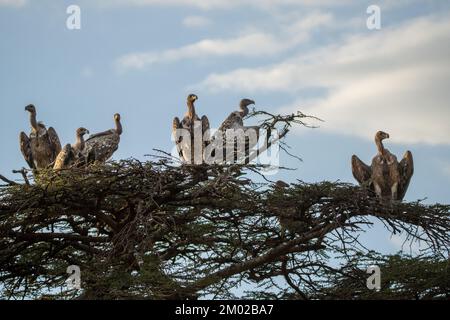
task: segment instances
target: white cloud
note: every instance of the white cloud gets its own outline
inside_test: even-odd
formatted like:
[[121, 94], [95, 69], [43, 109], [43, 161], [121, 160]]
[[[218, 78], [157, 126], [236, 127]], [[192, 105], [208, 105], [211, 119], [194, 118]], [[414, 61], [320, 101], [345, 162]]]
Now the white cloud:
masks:
[[211, 24], [211, 22], [208, 18], [201, 16], [187, 16], [189, 17], [185, 17], [182, 22], [184, 26], [191, 28], [203, 27], [207, 26]]
[[0, 0], [0, 6], [20, 7], [21, 7], [27, 4], [27, 1], [25, 0]]
[[227, 9], [245, 6], [249, 6], [259, 8], [264, 8], [268, 9], [283, 6], [337, 6], [349, 3], [352, 1], [350, 0], [342, 0], [338, 1], [334, 0], [96, 0], [99, 4], [107, 6], [178, 6], [195, 7], [204, 10], [223, 9]]
[[284, 25], [278, 33], [270, 33], [258, 31], [251, 32], [231, 38], [225, 39], [205, 39], [198, 42], [181, 47], [157, 52], [151, 52], [133, 53], [127, 54], [117, 59], [116, 64], [119, 70], [136, 69], [141, 69], [157, 63], [166, 62], [172, 62], [184, 59], [195, 59], [204, 58], [210, 56], [235, 56], [254, 57], [274, 55], [294, 47], [303, 42], [309, 39], [311, 30], [324, 25], [331, 25], [333, 21], [332, 15], [326, 13], [314, 12], [300, 21], [290, 25]]
[[391, 133], [392, 142], [411, 143], [450, 144], [450, 103], [450, 59], [450, 20], [447, 15], [443, 20], [436, 17], [418, 19], [394, 29], [387, 29], [357, 36], [352, 36], [341, 43], [312, 51], [271, 66], [249, 69], [240, 69], [222, 74], [211, 74], [200, 85], [213, 91], [229, 90], [240, 91], [263, 91], [286, 92], [299, 94], [304, 90], [320, 88], [327, 93], [312, 99], [295, 101], [295, 107], [306, 106], [303, 110], [327, 120], [321, 127], [336, 132], [360, 136], [371, 139], [377, 130], [382, 129]]
[[246, 56], [248, 57], [258, 55], [258, 56], [275, 54], [282, 51], [303, 40], [305, 36], [301, 35], [283, 42], [272, 35], [263, 33], [251, 33], [234, 38], [226, 39], [206, 39], [199, 42], [181, 47], [160, 52], [134, 53], [128, 54], [118, 59], [117, 64], [120, 69], [141, 69], [150, 65], [162, 62], [173, 62], [183, 59], [202, 58], [206, 56], [228, 56], [233, 55]]

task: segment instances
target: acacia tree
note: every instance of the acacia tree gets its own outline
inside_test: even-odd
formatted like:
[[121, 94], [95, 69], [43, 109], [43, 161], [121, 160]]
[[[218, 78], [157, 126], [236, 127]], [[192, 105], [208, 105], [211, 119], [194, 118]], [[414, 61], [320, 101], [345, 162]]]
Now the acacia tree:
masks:
[[[366, 260], [387, 268], [392, 276], [407, 264], [385, 264], [388, 258], [369, 251], [358, 241], [358, 236], [376, 219], [380, 220], [391, 233], [404, 233], [409, 239], [422, 241], [426, 246], [423, 257], [413, 257], [424, 264], [432, 255], [440, 266], [447, 260], [449, 246], [450, 206], [415, 203], [381, 202], [368, 191], [349, 184], [326, 182], [310, 184], [299, 181], [291, 185], [270, 182], [256, 183], [250, 179], [248, 173], [257, 172], [261, 168], [251, 165], [179, 165], [169, 158], [162, 157], [152, 161], [142, 162], [134, 159], [70, 170], [40, 172], [39, 179], [17, 183], [2, 177], [8, 183], [0, 188], [0, 285], [2, 298], [123, 299], [165, 299], [236, 298], [236, 288], [245, 285], [246, 291], [238, 297], [282, 299], [353, 298], [369, 298], [374, 296], [362, 284], [362, 267]], [[448, 282], [433, 295], [413, 295], [417, 288], [387, 285], [390, 294], [380, 291], [376, 297], [425, 298], [442, 297], [448, 289]], [[65, 284], [67, 266], [78, 265], [81, 270], [82, 290], [68, 290]], [[285, 136], [293, 120], [302, 122], [294, 115], [289, 118], [277, 116], [264, 122], [270, 127], [282, 122]], [[430, 274], [421, 269], [415, 269], [411, 277], [427, 278]], [[433, 277], [439, 279], [447, 269], [436, 268]], [[434, 286], [425, 284], [423, 289], [432, 290]]]
[[[413, 257], [399, 254], [388, 256], [382, 256], [370, 251], [365, 255], [358, 255], [344, 267], [342, 273], [334, 273], [330, 272], [328, 276], [329, 282], [328, 286], [312, 296], [317, 299], [406, 299], [410, 300], [429, 299], [450, 299], [450, 265], [448, 260], [443, 259], [439, 256], [421, 256]], [[382, 271], [380, 290], [367, 290], [367, 267], [376, 263]]]

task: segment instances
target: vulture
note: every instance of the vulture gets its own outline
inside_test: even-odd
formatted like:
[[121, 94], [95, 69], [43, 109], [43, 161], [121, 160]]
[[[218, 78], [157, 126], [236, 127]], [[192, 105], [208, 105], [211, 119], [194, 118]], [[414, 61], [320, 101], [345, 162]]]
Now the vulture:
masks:
[[122, 133], [122, 129], [121, 118], [120, 114], [115, 114], [114, 117], [115, 125], [115, 129], [111, 129], [106, 131], [91, 135], [85, 142], [85, 147], [83, 152], [83, 156], [87, 159], [94, 160], [100, 162], [105, 162], [112, 157], [115, 151], [117, 151], [120, 141], [120, 137]]
[[[237, 130], [242, 129], [244, 133], [246, 133], [242, 139], [239, 138], [237, 139], [239, 143], [245, 143], [245, 155], [247, 156], [249, 151], [257, 144], [259, 138], [260, 132], [260, 128], [257, 126], [244, 126], [243, 120], [249, 113], [249, 105], [255, 104], [254, 100], [246, 99], [242, 99], [240, 102], [239, 110], [232, 112], [222, 124], [219, 128], [219, 133], [223, 134], [223, 141], [226, 146], [226, 134], [227, 130]], [[249, 130], [253, 130], [256, 134], [256, 141], [250, 143], [249, 138]], [[235, 156], [235, 160], [237, 156], [237, 147], [235, 144], [234, 150]]]
[[[194, 102], [198, 100], [198, 96], [194, 94], [189, 94], [187, 98], [187, 112], [181, 122], [178, 117], [174, 117], [172, 125], [172, 132], [174, 136], [177, 149], [179, 155], [182, 160], [187, 163], [195, 163], [195, 146], [197, 145], [194, 140], [195, 136], [194, 132], [198, 129], [201, 134], [201, 145], [201, 159], [203, 159], [203, 154], [204, 150], [210, 141], [209, 133], [210, 125], [208, 118], [205, 116], [199, 117], [196, 113]], [[186, 141], [179, 130], [187, 130], [185, 131], [189, 136], [191, 141]]]
[[48, 130], [42, 122], [38, 122], [36, 118], [36, 109], [34, 105], [31, 104], [25, 107], [25, 111], [29, 112], [30, 116], [31, 132], [28, 137], [24, 132], [20, 132], [20, 149], [27, 163], [31, 169], [36, 170], [44, 169], [50, 167], [54, 162], [61, 149], [60, 141], [56, 132], [51, 126]]
[[380, 198], [400, 201], [404, 198], [414, 171], [413, 157], [411, 152], [407, 151], [399, 164], [397, 157], [391, 153], [383, 146], [383, 140], [391, 137], [387, 133], [380, 131], [375, 134], [375, 141], [378, 151], [377, 155], [373, 159], [370, 167], [363, 162], [355, 155], [352, 156], [352, 171], [353, 175], [360, 185], [366, 186], [376, 194]]
[[89, 134], [88, 130], [84, 128], [78, 128], [76, 132], [76, 142], [73, 146], [69, 144], [65, 145], [57, 157], [54, 165], [53, 169], [58, 170], [69, 168], [74, 165], [80, 165], [86, 162], [86, 158], [84, 157], [83, 152], [85, 148], [85, 144], [84, 135]]

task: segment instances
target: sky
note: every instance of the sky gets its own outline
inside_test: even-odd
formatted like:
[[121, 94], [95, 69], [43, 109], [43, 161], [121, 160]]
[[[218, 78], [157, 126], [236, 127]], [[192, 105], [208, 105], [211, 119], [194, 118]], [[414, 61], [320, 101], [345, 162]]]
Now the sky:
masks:
[[[120, 159], [132, 157], [142, 159], [154, 149], [172, 150], [171, 123], [174, 116], [182, 117], [186, 110], [185, 99], [190, 92], [198, 95], [197, 113], [207, 115], [215, 129], [237, 106], [240, 99], [250, 98], [256, 101], [256, 108], [275, 113], [290, 113], [299, 110], [325, 120], [317, 129], [296, 128], [286, 141], [303, 163], [282, 154], [279, 165], [297, 169], [293, 171], [281, 171], [270, 178], [274, 180], [318, 182], [324, 180], [354, 182], [351, 172], [350, 158], [353, 153], [369, 164], [376, 151], [373, 137], [379, 129], [391, 134], [385, 146], [400, 158], [407, 149], [414, 154], [415, 172], [405, 200], [425, 199], [426, 203], [449, 203], [450, 196], [450, 2], [437, 0], [358, 1], [304, 0], [86, 0], [0, 0], [0, 132], [1, 142], [0, 173], [12, 177], [11, 170], [25, 166], [18, 144], [19, 131], [29, 132], [29, 121], [23, 107], [30, 103], [36, 104], [39, 120], [56, 129], [63, 144], [74, 142], [76, 128], [84, 126], [94, 133], [113, 127], [113, 113], [120, 112], [124, 127], [120, 148], [113, 158]], [[386, 252], [400, 250], [401, 236], [389, 237], [379, 223], [363, 237], [366, 242]], [[71, 30], [66, 26], [68, 5], [78, 5], [81, 11], [81, 30]], [[369, 30], [367, 23], [369, 5], [378, 5], [381, 15], [380, 29]]]

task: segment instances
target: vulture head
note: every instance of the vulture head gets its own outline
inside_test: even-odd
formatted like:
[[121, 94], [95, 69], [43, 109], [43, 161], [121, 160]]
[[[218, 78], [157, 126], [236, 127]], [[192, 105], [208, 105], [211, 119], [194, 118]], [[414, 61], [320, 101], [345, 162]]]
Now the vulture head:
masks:
[[252, 100], [250, 99], [242, 99], [240, 103], [240, 107], [242, 108], [249, 107], [247, 106], [251, 105], [256, 103]]
[[191, 103], [196, 102], [194, 101], [198, 100], [198, 96], [194, 94], [189, 94], [187, 98], [187, 101]]
[[77, 136], [80, 136], [81, 137], [87, 134], [89, 134], [89, 130], [85, 129], [87, 128], [79, 127], [81, 128], [78, 128], [76, 132]]
[[116, 126], [115, 132], [117, 133], [115, 134], [121, 135], [123, 131], [123, 128], [121, 122], [121, 115], [119, 113], [115, 113], [117, 114], [114, 114], [114, 118]]
[[382, 131], [378, 131], [375, 136], [375, 140], [380, 142], [384, 140], [385, 139], [389, 139], [389, 137], [390, 137], [388, 133]]
[[29, 112], [30, 116], [30, 122], [33, 134], [35, 134], [42, 131], [43, 130], [45, 130], [45, 126], [41, 123], [37, 122], [36, 115], [36, 109], [34, 105], [32, 104], [30, 104], [25, 107], [25, 111]]
[[385, 155], [386, 151], [386, 149], [385, 149], [382, 141], [385, 139], [387, 139], [390, 137], [389, 134], [382, 131], [378, 131], [375, 136], [375, 143], [376, 143], [379, 154], [384, 155]]
[[30, 112], [32, 114], [36, 114], [36, 109], [34, 105], [32, 104], [30, 104], [25, 107], [25, 111]]
[[250, 99], [242, 99], [240, 103], [240, 107], [242, 116], [244, 117], [248, 115], [249, 111], [248, 106], [256, 103], [252, 100]]

